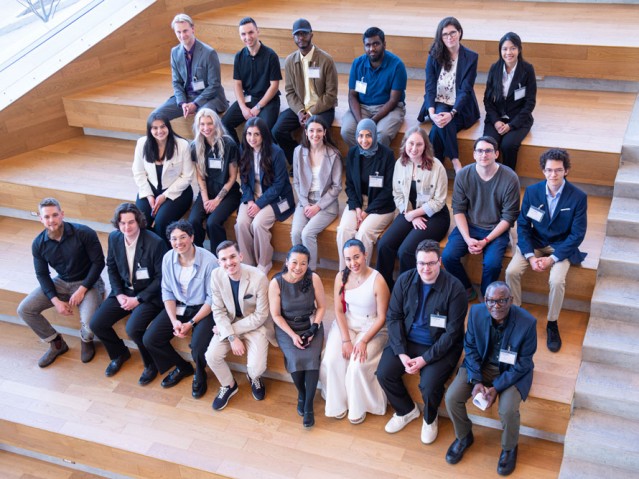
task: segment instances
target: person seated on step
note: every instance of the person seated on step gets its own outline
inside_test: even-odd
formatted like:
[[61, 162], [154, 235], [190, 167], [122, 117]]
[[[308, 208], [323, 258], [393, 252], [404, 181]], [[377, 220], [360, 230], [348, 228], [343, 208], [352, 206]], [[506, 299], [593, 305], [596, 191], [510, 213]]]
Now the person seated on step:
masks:
[[300, 18], [293, 23], [293, 39], [298, 48], [285, 59], [285, 85], [286, 97], [289, 108], [281, 113], [272, 131], [275, 139], [285, 153], [288, 163], [292, 164], [294, 151], [298, 143], [292, 136], [294, 132], [306, 127], [307, 122], [311, 116], [319, 116], [329, 128], [333, 122], [337, 104], [338, 80], [336, 65], [331, 56], [312, 43], [313, 33], [310, 23], [306, 19]]
[[185, 118], [194, 114], [201, 108], [209, 108], [219, 113], [223, 112], [229, 107], [221, 81], [221, 73], [220, 64], [217, 52], [210, 46], [196, 39], [194, 23], [190, 16], [182, 13], [175, 16], [170, 24], [180, 43], [171, 49], [171, 60], [172, 82], [174, 93], [165, 103], [154, 110], [153, 114], [163, 116], [171, 120], [181, 116]]
[[570, 265], [582, 263], [587, 254], [579, 251], [579, 247], [583, 241], [587, 230], [587, 195], [566, 180], [571, 164], [568, 152], [562, 149], [549, 149], [540, 156], [540, 166], [547, 180], [532, 185], [526, 188], [520, 214], [517, 222], [518, 242], [516, 251], [506, 270], [506, 281], [512, 290], [513, 304], [520, 306], [522, 301], [521, 288], [521, 277], [529, 265], [534, 272], [549, 272], [549, 288], [547, 324], [547, 346], [550, 351], [558, 352], [562, 343], [558, 328], [557, 321], [562, 307], [565, 290], [565, 281]]
[[517, 456], [517, 448], [520, 426], [520, 402], [527, 399], [533, 380], [533, 356], [537, 347], [536, 319], [524, 309], [512, 305], [512, 297], [510, 289], [506, 283], [498, 281], [488, 285], [484, 303], [471, 306], [464, 343], [465, 358], [455, 378], [446, 393], [445, 402], [448, 415], [453, 424], [456, 438], [446, 453], [446, 461], [450, 464], [456, 464], [461, 460], [465, 452], [473, 443], [472, 423], [467, 414], [466, 403], [469, 398], [473, 397], [473, 403], [484, 410], [490, 408], [499, 396], [498, 411], [503, 429], [501, 440], [502, 451], [499, 458], [497, 472], [501, 475], [509, 475], [515, 470]]
[[468, 254], [483, 255], [481, 286], [481, 295], [485, 294], [487, 286], [498, 279], [501, 271], [503, 257], [509, 242], [509, 230], [517, 218], [519, 212], [520, 192], [519, 179], [511, 169], [495, 162], [499, 154], [497, 141], [490, 137], [479, 137], [473, 145], [475, 164], [467, 165], [458, 172], [455, 179], [452, 201], [453, 212], [456, 226], [450, 234], [442, 256], [444, 267], [462, 282], [467, 291], [468, 301], [474, 300], [477, 295], [461, 262], [461, 258]]
[[262, 375], [266, 370], [269, 342], [276, 347], [273, 322], [269, 315], [268, 288], [268, 278], [258, 268], [241, 263], [243, 258], [237, 243], [227, 240], [218, 245], [217, 253], [221, 267], [213, 272], [210, 283], [213, 301], [212, 306], [215, 322], [214, 335], [206, 352], [206, 361], [221, 385], [219, 392], [212, 404], [213, 410], [221, 410], [226, 407], [230, 398], [238, 392], [238, 385], [225, 359], [230, 350], [236, 356], [247, 356], [246, 364], [247, 376], [255, 400], [260, 401], [265, 398], [265, 386], [262, 380]]
[[352, 147], [356, 145], [356, 129], [359, 123], [363, 119], [369, 118], [377, 124], [379, 142], [388, 147], [402, 126], [406, 112], [405, 105], [405, 92], [407, 84], [407, 72], [404, 64], [398, 56], [386, 50], [385, 33], [377, 27], [370, 27], [363, 33], [363, 41], [365, 53], [352, 62], [349, 78], [349, 92], [348, 97], [349, 109], [342, 118], [341, 136], [348, 146]]
[[420, 411], [407, 390], [402, 378], [405, 373], [420, 376], [419, 386], [424, 404], [424, 416], [421, 431], [421, 443], [429, 444], [435, 441], [438, 431], [438, 408], [444, 394], [444, 385], [456, 367], [463, 348], [464, 324], [468, 306], [464, 288], [460, 281], [441, 268], [439, 242], [432, 240], [423, 240], [416, 248], [416, 267], [401, 274], [394, 286], [386, 319], [389, 337], [388, 345], [384, 350], [377, 369], [377, 378], [395, 412], [385, 428], [388, 433], [400, 432], [409, 422], [420, 417]]
[[146, 220], [141, 211], [132, 203], [123, 203], [116, 208], [111, 224], [117, 229], [109, 234], [108, 243], [107, 267], [111, 288], [111, 292], [92, 317], [90, 324], [91, 329], [104, 345], [111, 360], [105, 371], [107, 377], [114, 376], [131, 356], [129, 349], [113, 329], [115, 323], [129, 315], [126, 325], [126, 332], [138, 347], [144, 366], [144, 370], [138, 382], [142, 385], [147, 384], [155, 378], [157, 371], [153, 360], [144, 345], [142, 338], [149, 324], [159, 314], [163, 307], [160, 291], [162, 274], [162, 261], [167, 249], [165, 241], [152, 232], [146, 229]]
[[282, 78], [278, 55], [259, 40], [260, 32], [254, 19], [246, 17], [239, 21], [239, 32], [241, 40], [246, 46], [235, 55], [233, 71], [234, 89], [236, 100], [231, 106], [222, 119], [223, 124], [227, 131], [237, 144], [240, 144], [236, 131], [237, 127], [251, 118], [260, 117], [265, 121], [269, 131], [276, 124], [280, 109], [280, 98], [279, 83]]
[[[180, 220], [170, 224], [166, 233], [173, 248], [163, 256], [161, 289], [164, 308], [154, 319], [143, 337], [143, 343], [154, 362], [158, 372], [162, 374], [174, 366], [176, 367], [161, 381], [162, 388], [169, 388], [178, 384], [183, 378], [193, 375], [192, 392], [193, 398], [198, 399], [204, 395], [207, 389], [207, 381], [205, 353], [213, 334], [213, 318], [211, 312], [211, 299], [210, 282], [211, 274], [218, 265], [215, 255], [203, 248], [195, 246], [193, 228], [187, 220]], [[173, 337], [185, 338], [191, 335], [190, 343], [191, 355], [195, 363], [195, 368], [174, 349], [170, 342]]]
[[[100, 276], [105, 264], [104, 254], [96, 232], [87, 226], [64, 221], [64, 213], [58, 201], [53, 198], [44, 198], [39, 205], [39, 218], [46, 229], [33, 240], [32, 251], [35, 271], [39, 286], [23, 299], [17, 309], [18, 316], [26, 323], [43, 342], [49, 343], [49, 350], [37, 361], [40, 368], [48, 367], [59, 356], [67, 352], [69, 348], [62, 337], [41, 313], [53, 307], [59, 315], [73, 316], [74, 306], [78, 308], [80, 319], [81, 358], [83, 363], [91, 361], [95, 355], [94, 336], [89, 324], [91, 318], [103, 300], [104, 294], [104, 284]], [[58, 276], [51, 278], [50, 267], [57, 272]]]

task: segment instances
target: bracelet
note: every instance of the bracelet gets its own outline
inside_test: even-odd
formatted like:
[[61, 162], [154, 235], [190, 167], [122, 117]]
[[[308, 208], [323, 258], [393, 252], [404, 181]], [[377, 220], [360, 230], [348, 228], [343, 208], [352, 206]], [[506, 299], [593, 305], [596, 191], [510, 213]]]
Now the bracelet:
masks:
[[352, 340], [348, 339], [350, 340], [344, 340], [343, 339], [342, 344], [350, 342], [352, 342]]

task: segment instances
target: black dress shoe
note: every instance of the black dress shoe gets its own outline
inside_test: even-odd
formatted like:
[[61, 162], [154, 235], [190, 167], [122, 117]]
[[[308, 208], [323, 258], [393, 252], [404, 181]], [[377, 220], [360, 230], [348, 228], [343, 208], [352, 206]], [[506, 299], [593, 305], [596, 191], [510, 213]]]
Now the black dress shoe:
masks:
[[172, 371], [162, 380], [161, 385], [164, 388], [169, 388], [173, 387], [179, 383], [183, 379], [194, 374], [194, 369], [189, 363], [189, 367], [184, 369], [177, 367]]
[[502, 450], [499, 460], [497, 470], [498, 474], [504, 476], [510, 475], [514, 470], [516, 466], [517, 455], [518, 445], [510, 451]]
[[308, 428], [309, 428], [313, 427], [315, 423], [314, 416], [314, 412], [305, 412], [303, 416], [303, 427]]
[[149, 366], [146, 366], [143, 372], [138, 381], [141, 386], [145, 386], [154, 380], [158, 374], [157, 368], [153, 365]]
[[198, 399], [202, 397], [206, 393], [207, 389], [207, 379], [206, 375], [195, 374], [192, 385], [192, 396], [194, 399]]
[[452, 464], [457, 464], [462, 458], [466, 449], [472, 445], [474, 441], [474, 437], [472, 431], [466, 436], [462, 439], [456, 439], [451, 445], [448, 450], [446, 454], [446, 459], [447, 463]]
[[126, 352], [110, 362], [105, 371], [105, 375], [108, 377], [112, 377], [120, 370], [122, 366], [127, 360], [131, 358], [130, 350], [126, 349]]
[[297, 414], [302, 417], [303, 415], [304, 417], [304, 410], [305, 398], [300, 394], [299, 396], [298, 394], [297, 407]]

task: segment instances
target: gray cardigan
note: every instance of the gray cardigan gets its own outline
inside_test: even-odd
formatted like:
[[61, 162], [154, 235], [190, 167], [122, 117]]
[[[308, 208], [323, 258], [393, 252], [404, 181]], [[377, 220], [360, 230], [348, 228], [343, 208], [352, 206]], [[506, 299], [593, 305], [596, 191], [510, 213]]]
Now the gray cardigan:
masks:
[[[338, 196], [342, 189], [342, 163], [339, 153], [331, 148], [327, 147], [325, 156], [320, 169], [320, 180], [321, 196], [317, 205], [323, 210], [338, 200]], [[312, 173], [309, 156], [309, 150], [300, 145], [295, 149], [293, 157], [293, 169], [294, 175], [293, 182], [293, 186], [298, 198], [299, 203], [303, 208], [309, 204], [308, 197], [312, 179]]]

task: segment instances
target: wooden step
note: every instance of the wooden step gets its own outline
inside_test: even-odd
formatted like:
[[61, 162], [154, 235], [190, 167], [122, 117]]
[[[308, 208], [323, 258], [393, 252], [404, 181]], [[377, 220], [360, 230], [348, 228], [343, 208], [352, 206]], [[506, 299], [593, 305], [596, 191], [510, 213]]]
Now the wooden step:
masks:
[[[411, 422], [402, 433], [388, 435], [382, 429], [390, 416], [370, 416], [360, 426], [324, 417], [322, 399], [316, 396], [316, 426], [305, 431], [295, 411], [296, 393], [292, 384], [266, 379], [266, 400], [256, 404], [244, 377], [238, 377], [239, 392], [223, 412], [211, 411], [212, 392], [200, 401], [191, 399], [189, 380], [167, 391], [161, 388], [158, 381], [144, 388], [135, 384], [139, 371], [127, 364], [114, 378], [106, 378], [102, 371], [108, 357], [100, 347], [93, 362], [82, 365], [77, 355], [78, 341], [70, 338], [71, 351], [43, 371], [34, 364], [42, 350], [27, 329], [16, 325], [3, 325], [5, 334], [0, 339], [2, 360], [0, 366], [0, 442], [137, 478], [218, 477], [250, 478], [259, 477], [353, 477], [364, 478], [385, 477], [404, 478], [429, 475], [440, 477], [493, 477], [500, 450], [500, 431], [475, 426], [475, 446], [468, 450], [465, 460], [453, 468], [443, 460], [447, 449], [454, 438], [451, 423], [443, 417], [439, 423], [439, 437], [433, 445], [425, 446], [419, 442], [420, 421]], [[513, 477], [557, 477], [563, 451], [561, 444], [521, 436], [518, 465]]]
[[522, 39], [524, 57], [534, 65], [537, 75], [639, 81], [639, 38], [636, 34], [636, 26], [639, 22], [639, 11], [632, 5], [590, 4], [578, 7], [571, 3], [525, 2], [516, 3], [491, 0], [480, 2], [470, 0], [444, 4], [435, 0], [424, 0], [420, 2], [395, 2], [385, 7], [365, 9], [356, 1], [329, 0], [317, 6], [301, 4], [292, 0], [265, 1], [250, 0], [195, 16], [196, 30], [201, 38], [222, 53], [234, 53], [243, 47], [238, 34], [238, 21], [248, 14], [256, 20], [260, 29], [262, 41], [277, 52], [282, 58], [295, 49], [291, 35], [291, 28], [295, 19], [303, 17], [309, 20], [314, 30], [314, 42], [340, 62], [349, 63], [363, 53], [362, 34], [370, 26], [380, 27], [386, 34], [387, 48], [400, 56], [408, 67], [423, 68], [438, 23], [443, 17], [456, 16], [463, 26], [463, 44], [479, 53], [479, 72], [487, 72], [491, 64], [497, 60], [498, 41], [508, 30], [518, 33]]
[[[519, 152], [517, 171], [520, 177], [543, 178], [538, 162], [541, 153], [550, 147], [561, 147], [570, 150], [573, 160], [571, 181], [595, 185], [613, 186], [618, 167], [622, 141], [636, 96], [631, 93], [621, 93], [540, 89], [534, 114], [536, 120], [531, 132], [525, 139]], [[165, 68], [150, 73], [132, 77], [107, 85], [64, 97], [65, 110], [70, 126], [140, 134], [144, 135], [147, 115], [172, 94], [170, 68]], [[406, 93], [407, 113], [401, 132], [417, 124], [416, 118], [423, 101], [424, 81], [409, 80]], [[339, 75], [339, 103], [331, 134], [340, 145], [344, 155], [347, 150], [340, 137], [341, 118], [347, 110], [348, 75]], [[483, 119], [472, 127], [459, 133], [460, 159], [465, 164], [473, 161], [472, 144], [483, 132]], [[222, 82], [230, 102], [234, 101], [232, 73], [232, 65], [222, 65]], [[192, 120], [176, 119], [172, 123], [176, 131], [187, 138], [192, 138]], [[284, 82], [280, 82], [281, 110], [287, 109], [284, 91]], [[399, 134], [392, 144], [397, 154], [403, 135]], [[484, 85], [475, 85], [477, 98], [483, 98]], [[598, 135], [592, 135], [593, 124], [596, 120]], [[430, 129], [430, 124], [424, 124], [425, 129]]]
[[0, 449], [0, 476], [6, 479], [100, 479], [104, 477], [70, 467], [66, 467], [46, 461]]

